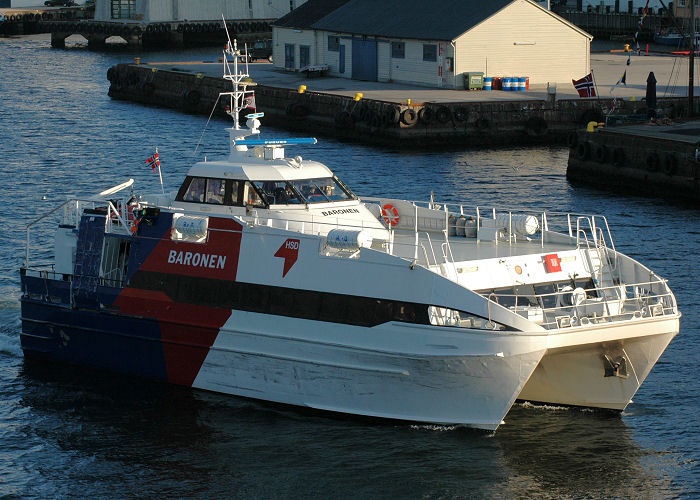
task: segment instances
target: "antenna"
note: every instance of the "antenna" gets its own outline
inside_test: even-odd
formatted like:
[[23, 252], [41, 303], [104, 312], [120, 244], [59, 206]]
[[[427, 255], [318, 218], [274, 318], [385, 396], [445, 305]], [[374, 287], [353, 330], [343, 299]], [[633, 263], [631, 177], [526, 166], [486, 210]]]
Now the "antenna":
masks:
[[[224, 50], [223, 64], [224, 66], [223, 78], [230, 81], [234, 89], [230, 92], [221, 92], [220, 96], [229, 96], [229, 106], [226, 112], [234, 119], [234, 130], [241, 130], [239, 123], [239, 113], [243, 108], [246, 97], [254, 95], [254, 91], [246, 89], [251, 82], [243, 81], [249, 77], [247, 59], [247, 45], [245, 53], [246, 64], [245, 71], [239, 71], [238, 65], [241, 54], [238, 48], [236, 39], [231, 40], [224, 16], [222, 13], [222, 19], [227, 38], [227, 43]], [[233, 58], [233, 72], [229, 62], [229, 56]], [[239, 87], [242, 87], [242, 91]]]

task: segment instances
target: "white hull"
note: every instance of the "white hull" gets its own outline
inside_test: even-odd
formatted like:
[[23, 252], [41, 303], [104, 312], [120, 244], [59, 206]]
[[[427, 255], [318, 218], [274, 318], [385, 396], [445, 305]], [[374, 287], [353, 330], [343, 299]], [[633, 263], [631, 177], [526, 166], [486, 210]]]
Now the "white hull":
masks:
[[[193, 385], [198, 388], [270, 401], [351, 414], [439, 424], [460, 424], [483, 429], [496, 430], [544, 353], [544, 338], [540, 336], [500, 335], [493, 332], [455, 332], [445, 328], [392, 323], [373, 328], [354, 327], [345, 325], [287, 318], [273, 318], [251, 313], [238, 313], [222, 328]], [[401, 352], [391, 349], [390, 345], [403, 347]]]
[[[629, 403], [667, 346], [679, 330], [679, 317], [666, 318], [604, 327], [597, 325], [595, 329], [581, 328], [574, 332], [552, 336], [550, 340], [550, 347], [517, 399], [546, 403], [623, 410]], [[606, 375], [606, 367], [611, 368], [604, 355], [613, 361], [624, 357], [625, 371], [616, 375]]]

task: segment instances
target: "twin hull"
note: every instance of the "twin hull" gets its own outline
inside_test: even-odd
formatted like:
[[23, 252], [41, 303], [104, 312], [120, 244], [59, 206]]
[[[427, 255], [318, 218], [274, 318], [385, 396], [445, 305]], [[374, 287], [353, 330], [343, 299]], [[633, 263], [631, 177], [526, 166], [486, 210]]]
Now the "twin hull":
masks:
[[[319, 253], [320, 239], [281, 231], [260, 233], [225, 218], [210, 218], [210, 237], [202, 244], [171, 239], [172, 214], [164, 213], [141, 225], [134, 239], [104, 234], [105, 215], [84, 215], [78, 233], [73, 276], [22, 273], [22, 347], [26, 354], [99, 367], [218, 392], [338, 412], [431, 423], [460, 424], [495, 430], [516, 398], [573, 404], [568, 378], [596, 393], [590, 400], [604, 400], [603, 407], [623, 409], [676, 331], [669, 323], [658, 327], [652, 347], [638, 349], [630, 332], [626, 352], [635, 377], [603, 377], [602, 354], [622, 347], [614, 332], [570, 348], [553, 348], [551, 336], [536, 330], [530, 333], [432, 326], [420, 316], [430, 303], [432, 293], [444, 278], [422, 269], [417, 275], [405, 260], [376, 255], [374, 260], [325, 257]], [[414, 276], [428, 276], [431, 281], [416, 284]], [[109, 245], [117, 249], [106, 264]]]

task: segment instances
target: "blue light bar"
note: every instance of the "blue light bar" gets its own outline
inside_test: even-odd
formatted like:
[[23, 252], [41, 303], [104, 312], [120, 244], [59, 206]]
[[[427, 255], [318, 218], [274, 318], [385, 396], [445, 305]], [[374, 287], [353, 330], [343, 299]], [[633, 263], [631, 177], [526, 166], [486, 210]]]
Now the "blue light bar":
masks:
[[317, 138], [293, 138], [291, 139], [260, 139], [238, 140], [233, 142], [234, 145], [257, 146], [271, 146], [296, 145], [317, 144]]

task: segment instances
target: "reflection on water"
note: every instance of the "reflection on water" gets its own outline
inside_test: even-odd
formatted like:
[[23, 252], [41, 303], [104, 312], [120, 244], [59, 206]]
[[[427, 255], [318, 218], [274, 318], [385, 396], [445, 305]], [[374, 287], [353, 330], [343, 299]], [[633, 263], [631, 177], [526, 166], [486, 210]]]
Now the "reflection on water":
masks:
[[[39, 467], [28, 472], [38, 493], [53, 491], [66, 495], [81, 483], [90, 484], [91, 493], [109, 496], [117, 482], [124, 496], [143, 496], [168, 491], [171, 497], [198, 493], [262, 497], [296, 497], [298, 492], [323, 497], [440, 497], [513, 498], [612, 497], [616, 498], [675, 497], [685, 492], [667, 476], [648, 466], [649, 451], [639, 446], [624, 421], [615, 414], [575, 410], [514, 406], [505, 423], [495, 434], [455, 427], [412, 425], [338, 417], [186, 389], [80, 368], [30, 360], [25, 360], [19, 378], [23, 386], [16, 410], [30, 425], [21, 426], [27, 450], [21, 461], [40, 464], [48, 461], [62, 464], [62, 468]], [[135, 475], [135, 481], [119, 482], [120, 475]]]
[[623, 419], [614, 413], [563, 408], [553, 409], [517, 405], [508, 413], [507, 424], [494, 437], [504, 451], [505, 464], [520, 476], [529, 478], [537, 490], [544, 489], [556, 497], [577, 497], [583, 492], [592, 497], [617, 498], [641, 498], [679, 495], [684, 491], [673, 485], [668, 477], [648, 468], [647, 459], [651, 452], [640, 447]]

